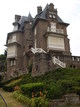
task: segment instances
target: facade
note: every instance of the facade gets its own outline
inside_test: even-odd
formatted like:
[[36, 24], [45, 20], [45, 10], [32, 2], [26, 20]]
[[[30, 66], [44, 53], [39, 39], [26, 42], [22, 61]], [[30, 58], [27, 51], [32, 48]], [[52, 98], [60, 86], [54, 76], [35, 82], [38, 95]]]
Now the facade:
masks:
[[80, 68], [80, 57], [78, 56], [72, 56], [70, 50], [70, 46], [68, 37], [67, 32], [68, 23], [63, 22], [63, 20], [58, 16], [57, 9], [55, 9], [53, 4], [47, 4], [43, 11], [41, 6], [37, 7], [37, 14], [34, 19], [29, 12], [29, 14], [27, 18], [26, 16], [15, 15], [15, 21], [13, 24], [14, 28], [12, 32], [8, 33], [7, 38], [6, 44], [7, 48], [7, 71], [8, 77], [11, 77], [25, 73], [27, 73], [30, 71], [27, 69], [32, 68], [32, 76], [36, 76], [39, 75], [44, 74], [49, 71], [59, 67], [65, 68], [66, 67]]

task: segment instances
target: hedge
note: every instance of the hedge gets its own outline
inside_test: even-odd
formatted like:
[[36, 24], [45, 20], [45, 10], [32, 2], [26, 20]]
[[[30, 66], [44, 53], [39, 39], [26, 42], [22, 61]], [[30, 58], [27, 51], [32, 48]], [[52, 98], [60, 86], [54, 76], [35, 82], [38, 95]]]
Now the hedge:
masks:
[[6, 84], [10, 83], [11, 81], [19, 79], [21, 77], [14, 77], [16, 78], [11, 78], [11, 79], [0, 82], [0, 87], [2, 87]]
[[19, 91], [15, 91], [13, 94], [13, 97], [19, 101], [27, 105], [25, 106], [28, 107], [48, 107], [49, 104], [47, 99], [41, 97], [35, 98], [29, 98], [25, 96], [21, 93]]
[[21, 79], [17, 79], [19, 80], [14, 80], [10, 82], [10, 83], [3, 86], [3, 89], [6, 91], [10, 91], [8, 92], [14, 91], [14, 88], [15, 86], [20, 84]]
[[36, 92], [43, 91], [44, 87], [44, 84], [39, 82], [35, 82], [37, 83], [31, 83], [25, 84], [20, 87], [24, 94], [28, 95], [28, 97], [32, 97], [32, 92]]

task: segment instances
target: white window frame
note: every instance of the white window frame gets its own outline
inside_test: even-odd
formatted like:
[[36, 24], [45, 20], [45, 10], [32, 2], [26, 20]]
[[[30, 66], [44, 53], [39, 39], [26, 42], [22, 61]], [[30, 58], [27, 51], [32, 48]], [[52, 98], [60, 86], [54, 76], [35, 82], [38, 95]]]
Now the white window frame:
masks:
[[51, 26], [51, 30], [52, 32], [56, 32], [56, 23], [52, 22], [50, 22]]

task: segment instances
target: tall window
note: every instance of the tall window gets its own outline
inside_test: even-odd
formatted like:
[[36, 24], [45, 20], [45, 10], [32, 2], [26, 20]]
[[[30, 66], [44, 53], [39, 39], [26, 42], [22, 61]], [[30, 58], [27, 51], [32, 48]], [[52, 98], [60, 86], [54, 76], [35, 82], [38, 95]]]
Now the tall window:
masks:
[[51, 22], [51, 30], [52, 32], [56, 32], [56, 23]]
[[13, 58], [10, 62], [11, 67], [12, 66], [16, 65], [16, 60], [14, 59]]

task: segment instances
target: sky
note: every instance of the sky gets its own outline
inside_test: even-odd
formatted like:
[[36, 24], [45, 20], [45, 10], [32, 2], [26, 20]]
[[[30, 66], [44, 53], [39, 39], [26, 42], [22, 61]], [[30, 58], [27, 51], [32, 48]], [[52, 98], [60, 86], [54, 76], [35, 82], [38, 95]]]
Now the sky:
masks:
[[42, 6], [42, 8], [43, 10], [48, 2], [48, 4], [53, 3], [55, 7], [56, 9], [57, 7], [58, 13], [58, 14], [64, 22], [68, 23], [70, 24], [67, 29], [68, 37], [70, 40], [70, 48], [72, 55], [80, 56], [80, 0], [32, 0], [34, 1], [30, 0], [0, 0], [0, 54], [3, 54], [5, 49], [7, 48], [4, 46], [6, 43], [7, 33], [11, 32], [13, 29], [12, 23], [14, 22], [14, 18], [15, 14], [18, 15], [24, 16], [28, 16], [29, 13], [29, 11], [34, 18], [37, 12], [37, 6]]

